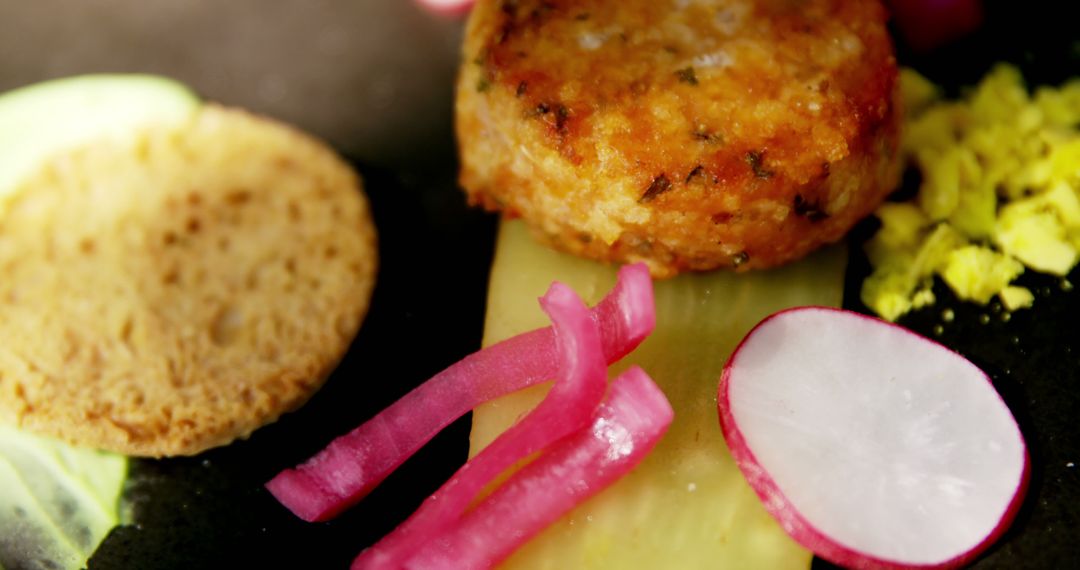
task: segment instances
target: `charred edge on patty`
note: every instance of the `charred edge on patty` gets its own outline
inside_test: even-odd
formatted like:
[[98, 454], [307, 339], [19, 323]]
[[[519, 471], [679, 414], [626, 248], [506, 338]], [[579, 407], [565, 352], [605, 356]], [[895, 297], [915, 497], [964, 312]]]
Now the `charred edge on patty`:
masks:
[[645, 203], [651, 201], [661, 194], [671, 189], [672, 184], [665, 174], [661, 174], [653, 179], [651, 183], [639, 199], [639, 203]]
[[764, 167], [764, 151], [748, 151], [745, 156], [745, 160], [750, 167], [756, 177], [760, 179], [770, 179], [775, 173], [775, 172]]
[[516, 1], [508, 0], [502, 3], [500, 7], [503, 16], [503, 20], [496, 35], [495, 40], [495, 44], [503, 44], [510, 38], [513, 33], [516, 26], [516, 21], [517, 5]]
[[724, 136], [719, 132], [707, 130], [709, 129], [703, 125], [699, 125], [692, 134], [692, 137], [696, 140], [712, 144], [722, 144], [724, 141]]
[[793, 201], [793, 209], [796, 215], [802, 216], [811, 222], [818, 222], [827, 218], [828, 214], [823, 210], [818, 202], [808, 200], [800, 194], [796, 194]]
[[688, 184], [696, 177], [702, 175], [704, 171], [704, 167], [699, 164], [690, 171], [685, 179], [684, 183]]
[[[795, 214], [804, 218], [811, 222], [818, 222], [830, 217], [823, 207], [820, 199], [816, 200], [808, 198], [801, 194], [796, 194], [793, 199], [792, 207]], [[821, 171], [818, 177], [819, 183], [823, 183], [830, 177], [831, 167], [829, 161], [824, 161], [821, 165]]]
[[732, 266], [737, 268], [743, 265], [749, 261], [750, 256], [746, 251], [742, 251], [732, 256], [731, 261]]
[[472, 64], [481, 68], [478, 78], [474, 87], [478, 93], [484, 93], [490, 90], [495, 81], [495, 71], [489, 66], [491, 53], [489, 48], [484, 48], [478, 52], [472, 60]]
[[541, 101], [537, 105], [537, 106], [526, 112], [525, 115], [527, 117], [536, 119], [542, 117], [551, 112], [551, 106]]
[[[738, 217], [737, 215], [731, 212], [720, 212], [710, 216], [710, 220], [715, 224], [725, 224]], [[721, 242], [717, 242], [718, 244]]]
[[555, 128], [560, 134], [564, 134], [566, 131], [566, 124], [570, 114], [569, 108], [562, 104], [557, 104], [555, 108]]
[[[554, 103], [540, 102], [532, 109], [526, 112], [526, 118], [538, 118], [547, 122], [554, 127], [555, 132], [560, 135], [567, 135], [567, 124], [571, 115], [570, 109], [565, 105], [561, 103]], [[553, 115], [555, 119], [544, 119], [547, 117]]]
[[690, 66], [685, 68], [677, 70], [675, 74], [680, 82], [686, 83], [693, 86], [697, 86], [699, 84], [694, 67]]
[[517, 0], [504, 0], [501, 4], [500, 9], [503, 19], [495, 38], [496, 45], [504, 44], [521, 28], [529, 25], [538, 26], [544, 21], [546, 17], [558, 9], [554, 3], [548, 2], [542, 2], [523, 17], [519, 17]]

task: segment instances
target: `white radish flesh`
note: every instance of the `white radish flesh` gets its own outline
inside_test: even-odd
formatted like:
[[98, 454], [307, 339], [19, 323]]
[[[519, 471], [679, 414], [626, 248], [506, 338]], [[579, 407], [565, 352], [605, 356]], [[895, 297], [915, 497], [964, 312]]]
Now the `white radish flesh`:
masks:
[[780, 312], [761, 322], [744, 340], [725, 366], [718, 397], [721, 426], [739, 467], [772, 514], [794, 539], [824, 558], [852, 568], [953, 567], [971, 560], [1004, 531], [1019, 505], [1027, 479], [1029, 457], [1016, 421], [984, 373], [960, 355], [898, 326], [858, 314], [824, 307], [807, 307]]

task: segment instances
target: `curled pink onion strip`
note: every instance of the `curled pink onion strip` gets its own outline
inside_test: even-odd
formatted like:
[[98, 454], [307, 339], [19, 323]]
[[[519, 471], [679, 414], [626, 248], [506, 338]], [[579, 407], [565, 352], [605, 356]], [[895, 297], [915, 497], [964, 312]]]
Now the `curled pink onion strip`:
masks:
[[555, 441], [586, 426], [603, 398], [607, 386], [604, 361], [601, 356], [599, 332], [585, 305], [570, 288], [560, 283], [554, 283], [540, 303], [552, 320], [559, 354], [560, 369], [556, 382], [544, 400], [526, 416], [509, 428], [467, 463], [433, 495], [429, 497], [411, 517], [372, 547], [364, 551], [353, 563], [353, 570], [398, 569], [404, 561], [460, 517], [484, 487], [511, 466]]
[[[516, 336], [472, 354], [436, 375], [354, 430], [332, 441], [326, 448], [298, 467], [284, 470], [268, 483], [267, 487], [276, 498], [299, 517], [310, 522], [330, 519], [362, 499], [394, 470], [448, 425], [482, 403], [554, 377], [559, 359], [552, 327], [546, 327]], [[609, 365], [633, 350], [655, 327], [655, 314], [651, 279], [643, 263], [621, 268], [616, 286], [591, 312], [592, 319], [599, 325], [604, 359]]]
[[528, 540], [570, 510], [605, 488], [636, 466], [655, 446], [673, 420], [673, 410], [659, 388], [641, 369], [634, 367], [613, 381], [607, 400], [598, 408], [589, 426], [553, 445], [533, 462], [524, 467], [439, 537], [429, 542], [405, 562], [404, 569], [451, 570], [489, 568], [503, 560]]

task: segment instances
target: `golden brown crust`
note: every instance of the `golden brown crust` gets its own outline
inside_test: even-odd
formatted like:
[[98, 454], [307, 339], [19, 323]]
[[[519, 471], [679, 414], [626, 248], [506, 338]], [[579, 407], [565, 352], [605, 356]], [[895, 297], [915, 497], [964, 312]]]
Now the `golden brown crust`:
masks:
[[765, 268], [800, 257], [821, 244], [837, 240], [893, 188], [897, 174], [896, 66], [881, 4], [862, 0], [586, 1], [479, 1], [469, 21], [458, 88], [457, 129], [462, 158], [461, 182], [472, 202], [524, 218], [540, 238], [573, 253], [610, 261], [646, 260], [658, 276], [719, 267]]
[[0, 420], [80, 445], [145, 456], [192, 454], [243, 437], [308, 399], [347, 349], [367, 308], [376, 270], [375, 230], [359, 179], [329, 148], [288, 127], [238, 111], [207, 106], [184, 126], [154, 129], [121, 141], [106, 141], [57, 157], [21, 187], [0, 223]]

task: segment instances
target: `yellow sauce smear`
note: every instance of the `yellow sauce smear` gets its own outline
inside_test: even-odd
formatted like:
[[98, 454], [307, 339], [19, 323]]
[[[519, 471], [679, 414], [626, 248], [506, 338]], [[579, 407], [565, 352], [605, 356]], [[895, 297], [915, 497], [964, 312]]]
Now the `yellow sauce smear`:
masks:
[[[737, 275], [727, 272], [684, 276], [655, 283], [657, 330], [634, 352], [610, 371], [611, 377], [631, 364], [639, 364], [662, 388], [675, 409], [675, 419], [664, 439], [636, 470], [599, 495], [569, 513], [514, 554], [503, 567], [547, 569], [763, 568], [778, 569], [808, 568], [812, 555], [790, 539], [768, 514], [732, 460], [719, 428], [716, 406], [717, 385], [725, 361], [742, 337], [765, 316], [784, 308], [800, 305], [839, 305], [842, 300], [846, 251], [836, 246], [781, 269]], [[553, 280], [564, 281], [593, 305], [615, 284], [616, 269], [546, 249], [534, 243], [520, 222], [502, 223], [490, 284], [484, 343], [488, 345], [515, 334], [549, 324], [536, 302]], [[492, 402], [474, 411], [471, 443], [473, 455], [539, 401], [547, 389], [545, 384]]]

